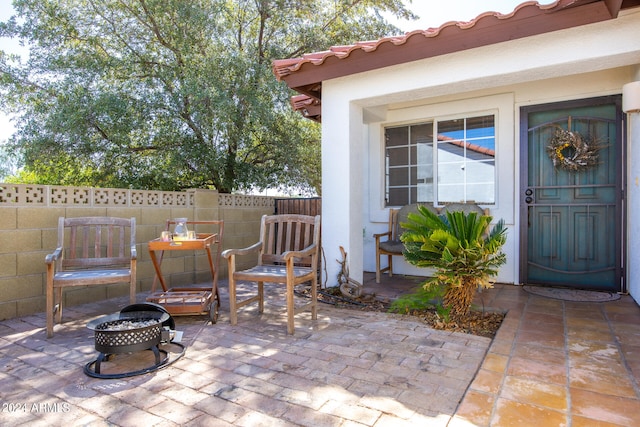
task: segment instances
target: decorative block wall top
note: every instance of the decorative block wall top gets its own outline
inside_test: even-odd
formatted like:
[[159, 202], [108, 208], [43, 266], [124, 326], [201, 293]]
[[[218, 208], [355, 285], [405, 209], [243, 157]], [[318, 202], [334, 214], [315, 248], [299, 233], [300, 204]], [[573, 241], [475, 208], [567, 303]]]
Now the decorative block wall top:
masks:
[[244, 195], [223, 193], [225, 194], [219, 194], [218, 202], [220, 207], [253, 208], [273, 207], [275, 198], [268, 196]]
[[184, 192], [156, 191], [85, 187], [78, 187], [0, 183], [0, 206], [33, 206], [52, 207], [71, 206], [94, 207], [173, 207], [190, 208], [194, 207], [194, 190], [189, 190]]
[[[164, 191], [64, 186], [0, 183], [0, 206], [63, 207], [73, 206], [78, 207], [168, 207], [195, 208], [195, 190], [179, 191]], [[237, 194], [219, 194], [218, 202], [220, 207], [247, 208], [266, 208], [273, 207], [275, 198], [270, 196], [245, 195]]]

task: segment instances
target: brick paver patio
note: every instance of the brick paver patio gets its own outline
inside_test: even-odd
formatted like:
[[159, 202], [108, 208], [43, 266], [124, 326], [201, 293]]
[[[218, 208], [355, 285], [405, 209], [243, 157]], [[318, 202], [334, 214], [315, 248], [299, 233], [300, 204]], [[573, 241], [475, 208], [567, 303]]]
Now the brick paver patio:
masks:
[[184, 356], [164, 369], [139, 376], [117, 379], [92, 378], [84, 374], [83, 367], [97, 356], [91, 331], [86, 328], [86, 323], [97, 316], [118, 311], [127, 304], [126, 298], [65, 309], [65, 324], [56, 327], [54, 338], [47, 340], [44, 333], [44, 316], [38, 315], [0, 322], [0, 388], [3, 407], [1, 425], [142, 425], [283, 426], [287, 425], [326, 426], [401, 426], [446, 425], [482, 362], [491, 339], [469, 335], [432, 330], [419, 322], [388, 314], [339, 309], [322, 304], [317, 322], [312, 323], [307, 312], [296, 317], [296, 335], [288, 337], [278, 298], [271, 298], [262, 317], [249, 309], [242, 312], [237, 326], [230, 327], [223, 297], [223, 306], [218, 324], [206, 325], [206, 316], [174, 317], [187, 349]]
[[[96, 358], [92, 332], [85, 327], [88, 320], [118, 311], [127, 304], [127, 297], [65, 309], [65, 325], [56, 326], [54, 338], [46, 340], [44, 314], [0, 321], [0, 425], [237, 426], [342, 426], [347, 427], [428, 426], [473, 427], [528, 426], [640, 426], [640, 309], [630, 296], [622, 296], [617, 302], [587, 303], [554, 300], [533, 295], [514, 285], [500, 285], [481, 296], [486, 307], [507, 309], [507, 317], [495, 339], [433, 330], [417, 321], [395, 315], [340, 309], [321, 303], [318, 322], [311, 322], [309, 312], [296, 316], [296, 335], [286, 335], [283, 296], [271, 292], [262, 317], [249, 307], [241, 310], [238, 326], [230, 327], [226, 310], [226, 286], [221, 285], [223, 307], [218, 324], [206, 325], [206, 316], [174, 317], [178, 329], [184, 333], [185, 355], [164, 369], [139, 376], [116, 379], [99, 379], [84, 375], [83, 366]], [[396, 276], [384, 279], [378, 289], [368, 281], [365, 287], [386, 298], [416, 284]], [[115, 360], [125, 362], [132, 356], [118, 355]]]

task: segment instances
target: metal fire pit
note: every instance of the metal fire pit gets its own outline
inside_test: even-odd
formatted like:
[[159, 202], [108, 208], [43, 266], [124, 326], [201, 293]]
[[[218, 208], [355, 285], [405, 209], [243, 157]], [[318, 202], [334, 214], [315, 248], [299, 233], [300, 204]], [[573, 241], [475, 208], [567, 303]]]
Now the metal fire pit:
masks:
[[[161, 317], [162, 313], [144, 312], [129, 312], [127, 313], [119, 313], [116, 318], [109, 317], [108, 319], [102, 318], [96, 320], [96, 325], [89, 323], [88, 328], [94, 330], [95, 336], [95, 347], [98, 352], [110, 354], [127, 353], [150, 349], [160, 344], [162, 332], [162, 321]], [[165, 313], [164, 317], [169, 317]]]
[[[85, 366], [85, 374], [100, 378], [118, 378], [142, 374], [159, 368], [167, 363], [168, 357], [167, 351], [158, 348], [163, 338], [163, 324], [169, 320], [171, 316], [165, 311], [125, 311], [95, 319], [87, 324], [87, 328], [94, 331], [95, 337], [95, 349], [100, 352], [98, 358]], [[101, 374], [101, 363], [106, 360], [112, 355], [137, 352], [147, 350], [153, 351], [155, 358], [155, 365], [139, 370], [117, 374]], [[163, 353], [164, 359], [159, 354]]]

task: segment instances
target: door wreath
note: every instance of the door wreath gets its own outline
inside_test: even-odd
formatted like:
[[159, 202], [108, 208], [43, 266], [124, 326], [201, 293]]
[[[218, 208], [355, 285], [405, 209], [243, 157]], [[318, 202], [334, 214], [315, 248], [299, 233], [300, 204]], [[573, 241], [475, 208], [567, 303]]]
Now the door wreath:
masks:
[[557, 127], [554, 134], [547, 147], [547, 151], [553, 163], [554, 167], [559, 167], [566, 170], [577, 171], [585, 170], [597, 164], [598, 162], [598, 152], [600, 148], [596, 142], [584, 137], [579, 133], [570, 131]]

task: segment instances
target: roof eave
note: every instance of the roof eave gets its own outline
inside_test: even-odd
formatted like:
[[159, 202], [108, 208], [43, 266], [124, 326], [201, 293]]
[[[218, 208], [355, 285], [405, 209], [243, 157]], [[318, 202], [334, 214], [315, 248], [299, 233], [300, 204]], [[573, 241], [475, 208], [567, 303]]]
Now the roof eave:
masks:
[[294, 90], [301, 88], [301, 93], [308, 93], [304, 88], [323, 81], [400, 64], [498, 43], [612, 19], [617, 16], [618, 9], [611, 10], [611, 3], [616, 1], [620, 4], [622, 0], [609, 0], [579, 5], [574, 3], [572, 7], [558, 7], [545, 11], [537, 6], [528, 4], [516, 11], [511, 18], [495, 14], [480, 16], [472, 27], [466, 28], [460, 23], [442, 26], [436, 33], [417, 31], [408, 33], [403, 44], [396, 44], [390, 41], [380, 43], [375, 50], [353, 49], [347, 57], [332, 55], [326, 56], [321, 63], [302, 62], [296, 70], [279, 78]]
[[302, 112], [305, 117], [321, 122], [322, 81], [327, 80], [480, 47], [604, 21], [616, 18], [621, 10], [640, 6], [640, 0], [558, 0], [548, 5], [541, 5], [536, 1], [528, 1], [518, 5], [511, 14], [487, 12], [468, 22], [448, 22], [437, 28], [411, 32], [400, 36], [386, 37], [376, 41], [362, 42], [347, 46], [335, 46], [326, 51], [308, 54], [300, 58], [286, 59], [273, 61], [273, 71], [277, 79], [284, 82], [292, 89], [299, 93], [297, 102], [291, 102], [294, 110]]

